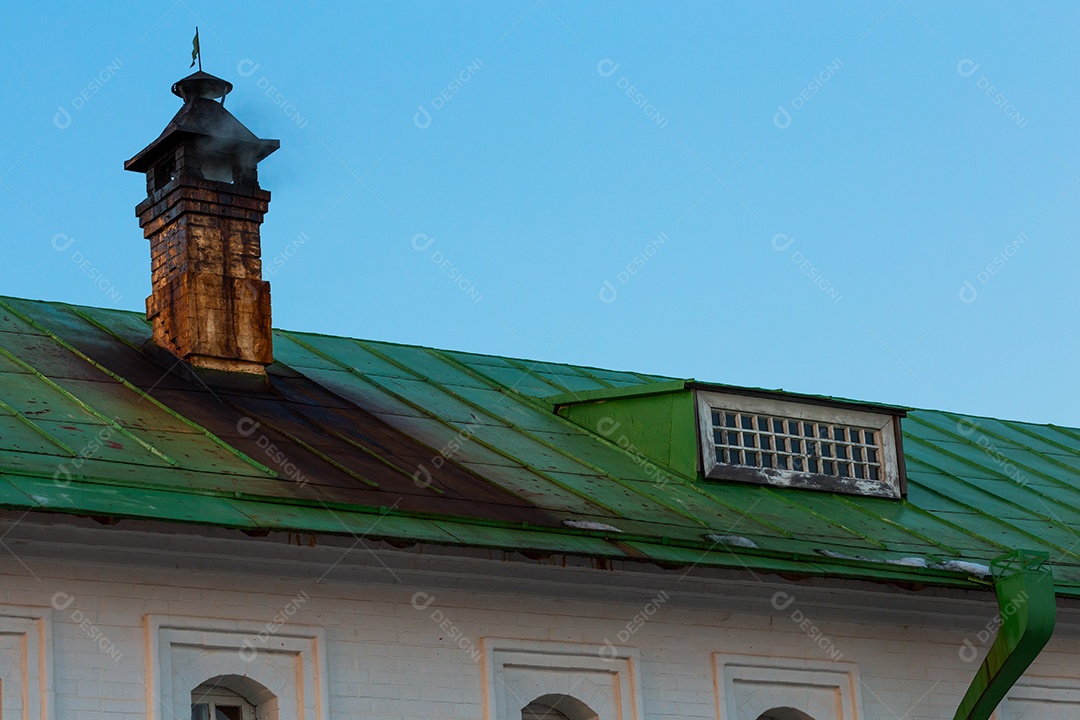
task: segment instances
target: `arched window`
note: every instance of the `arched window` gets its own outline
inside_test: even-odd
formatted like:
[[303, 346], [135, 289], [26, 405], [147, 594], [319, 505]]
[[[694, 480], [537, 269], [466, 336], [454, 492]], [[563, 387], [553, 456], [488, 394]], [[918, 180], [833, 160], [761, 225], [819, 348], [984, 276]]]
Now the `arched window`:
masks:
[[584, 703], [569, 695], [552, 694], [539, 697], [524, 707], [521, 712], [522, 720], [597, 720], [597, 715]]
[[248, 678], [235, 675], [225, 675], [209, 679], [191, 692], [191, 720], [255, 720], [260, 717], [277, 717], [277, 698], [264, 687]]
[[570, 720], [564, 714], [553, 708], [535, 702], [530, 704], [522, 710], [522, 720]]
[[758, 716], [757, 720], [815, 720], [809, 715], [796, 709], [789, 707], [778, 707], [769, 710]]
[[239, 694], [226, 688], [208, 683], [196, 688], [192, 693], [192, 720], [255, 720], [254, 706]]

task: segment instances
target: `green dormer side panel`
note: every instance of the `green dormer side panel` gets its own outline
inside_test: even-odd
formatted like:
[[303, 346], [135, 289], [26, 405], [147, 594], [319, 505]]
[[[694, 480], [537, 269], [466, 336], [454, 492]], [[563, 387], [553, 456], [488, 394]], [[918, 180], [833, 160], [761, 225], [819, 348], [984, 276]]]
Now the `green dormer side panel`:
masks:
[[596, 434], [602, 436], [635, 454], [640, 454], [684, 476], [695, 477], [699, 475], [699, 459], [694, 392], [686, 388], [686, 382], [680, 380], [639, 387], [562, 395], [547, 399], [559, 415]]

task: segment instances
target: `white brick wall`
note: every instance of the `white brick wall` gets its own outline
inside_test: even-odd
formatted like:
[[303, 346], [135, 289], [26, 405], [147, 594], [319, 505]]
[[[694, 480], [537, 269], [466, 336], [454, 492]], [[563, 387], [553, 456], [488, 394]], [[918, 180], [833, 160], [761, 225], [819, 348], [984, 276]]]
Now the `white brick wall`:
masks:
[[[960, 645], [995, 615], [993, 594], [940, 591], [909, 592], [882, 585], [820, 581], [759, 583], [745, 574], [695, 572], [680, 582], [680, 573], [631, 564], [611, 570], [591, 570], [587, 561], [534, 562], [497, 553], [461, 553], [431, 548], [396, 550], [380, 544], [321, 538], [317, 548], [286, 546], [284, 536], [254, 540], [221, 531], [208, 531], [211, 536], [138, 534], [145, 526], [97, 528], [91, 523], [50, 521], [38, 527], [24, 521], [5, 541], [20, 558], [0, 557], [0, 604], [50, 608], [58, 592], [72, 597], [70, 606], [52, 611], [55, 720], [147, 719], [146, 616], [183, 616], [265, 625], [303, 590], [309, 597], [286, 624], [324, 628], [331, 719], [484, 718], [485, 662], [474, 660], [469, 649], [491, 639], [578, 645], [594, 659], [606, 640], [635, 655], [641, 706], [648, 720], [737, 720], [719, 713], [714, 668], [715, 654], [801, 659], [810, 664], [856, 667], [865, 720], [950, 718], [978, 665], [960, 660]], [[1032, 673], [1080, 687], [1080, 646], [1076, 611], [1065, 608], [1056, 637]], [[617, 641], [620, 632], [661, 589], [670, 595], [624, 644]], [[791, 616], [798, 609], [840, 655], [836, 664]], [[120, 657], [114, 660], [77, 621], [92, 623]], [[781, 588], [796, 598], [781, 612], [769, 600]], [[457, 629], [467, 649], [456, 646], [449, 625]], [[412, 599], [418, 591], [432, 598], [430, 605]], [[436, 611], [451, 624], [442, 626], [430, 617]]]

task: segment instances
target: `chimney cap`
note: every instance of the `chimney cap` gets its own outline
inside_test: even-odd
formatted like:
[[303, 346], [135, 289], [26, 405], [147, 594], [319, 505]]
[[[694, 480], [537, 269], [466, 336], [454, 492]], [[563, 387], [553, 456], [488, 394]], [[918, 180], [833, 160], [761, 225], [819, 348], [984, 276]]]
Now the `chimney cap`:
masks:
[[191, 142], [204, 147], [211, 145], [219, 153], [237, 156], [246, 165], [255, 165], [280, 147], [279, 140], [260, 139], [231, 114], [218, 99], [223, 99], [233, 88], [231, 83], [204, 72], [198, 71], [174, 83], [171, 91], [183, 100], [183, 105], [157, 139], [124, 164], [124, 169], [135, 172], [146, 172], [163, 157], [173, 152], [178, 145]]
[[174, 83], [171, 89], [173, 94], [188, 102], [196, 98], [223, 99], [233, 89], [233, 85], [229, 82], [200, 70]]

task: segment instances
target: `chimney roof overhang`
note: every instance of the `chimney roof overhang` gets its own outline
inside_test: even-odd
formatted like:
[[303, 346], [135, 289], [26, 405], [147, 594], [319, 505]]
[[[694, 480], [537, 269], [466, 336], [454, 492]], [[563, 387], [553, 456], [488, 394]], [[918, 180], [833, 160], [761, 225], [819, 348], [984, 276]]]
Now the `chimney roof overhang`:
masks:
[[217, 152], [240, 156], [252, 164], [258, 163], [281, 146], [277, 139], [260, 139], [249, 130], [224, 108], [222, 104], [208, 97], [192, 97], [187, 99], [182, 107], [169, 123], [158, 138], [124, 164], [125, 169], [134, 172], [146, 172], [162, 157], [173, 151], [177, 146], [191, 141], [198, 142], [203, 139], [215, 144]]

